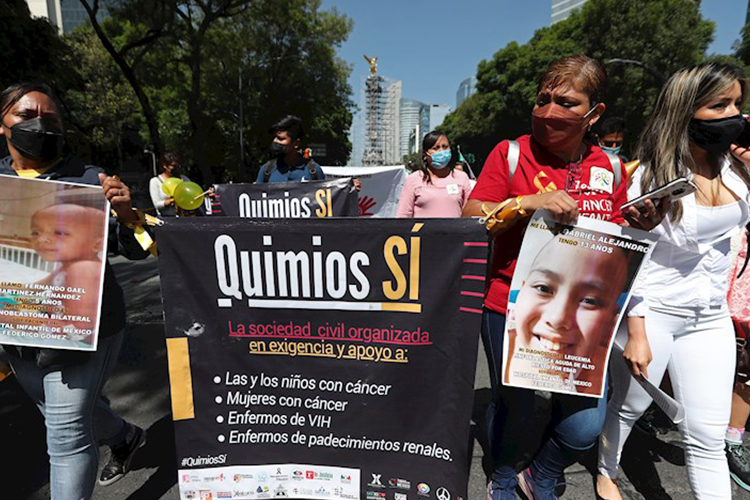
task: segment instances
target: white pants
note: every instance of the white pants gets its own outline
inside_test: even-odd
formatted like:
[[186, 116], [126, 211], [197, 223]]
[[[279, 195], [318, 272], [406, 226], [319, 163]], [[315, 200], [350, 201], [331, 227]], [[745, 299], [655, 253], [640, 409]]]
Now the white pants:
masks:
[[[688, 475], [691, 487], [697, 499], [731, 499], [731, 488], [724, 439], [730, 416], [732, 391], [735, 367], [735, 343], [733, 327], [728, 313], [690, 317], [685, 317], [649, 309], [645, 318], [645, 327], [653, 358], [648, 368], [649, 379], [658, 386], [668, 368], [675, 397], [685, 407], [685, 419], [679, 426], [685, 444]], [[632, 377], [622, 357], [614, 352], [611, 361], [612, 398], [608, 405], [604, 428], [600, 440], [598, 469], [600, 474], [615, 480], [623, 447], [635, 423], [650, 405], [653, 400]]]

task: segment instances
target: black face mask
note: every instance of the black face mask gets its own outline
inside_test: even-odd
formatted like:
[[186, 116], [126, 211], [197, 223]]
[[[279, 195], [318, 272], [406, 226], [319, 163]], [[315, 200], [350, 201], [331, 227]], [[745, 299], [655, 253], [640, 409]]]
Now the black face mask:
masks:
[[274, 157], [280, 157], [285, 155], [286, 153], [286, 146], [277, 142], [272, 142], [270, 149], [271, 152]]
[[702, 149], [712, 153], [722, 153], [728, 151], [730, 146], [740, 135], [747, 124], [746, 119], [740, 114], [733, 116], [719, 119], [709, 120], [691, 119], [688, 128], [688, 134], [691, 141]]
[[11, 135], [9, 139], [10, 144], [20, 153], [25, 157], [36, 160], [49, 161], [58, 157], [62, 152], [64, 141], [63, 130], [39, 117], [29, 120], [23, 121], [9, 128]]

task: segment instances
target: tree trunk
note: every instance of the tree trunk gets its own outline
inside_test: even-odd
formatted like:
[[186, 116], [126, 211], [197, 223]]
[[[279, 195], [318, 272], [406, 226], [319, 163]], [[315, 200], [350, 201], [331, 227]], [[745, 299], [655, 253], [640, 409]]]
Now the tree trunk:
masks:
[[191, 52], [189, 58], [189, 64], [191, 75], [191, 84], [187, 107], [191, 131], [193, 136], [192, 140], [193, 150], [193, 159], [196, 165], [200, 170], [203, 176], [203, 181], [205, 185], [213, 184], [213, 176], [207, 161], [206, 154], [207, 141], [205, 131], [205, 119], [202, 106], [202, 66], [201, 62], [202, 42], [197, 35], [192, 38], [191, 47]]
[[162, 143], [159, 132], [158, 120], [147, 96], [139, 82], [132, 67], [127, 62], [118, 52], [107, 37], [96, 18], [96, 13], [88, 4], [87, 0], [80, 0], [88, 15], [93, 28], [102, 44], [121, 70], [126, 79], [135, 93], [140, 105], [149, 130], [152, 146], [158, 157], [162, 151]]

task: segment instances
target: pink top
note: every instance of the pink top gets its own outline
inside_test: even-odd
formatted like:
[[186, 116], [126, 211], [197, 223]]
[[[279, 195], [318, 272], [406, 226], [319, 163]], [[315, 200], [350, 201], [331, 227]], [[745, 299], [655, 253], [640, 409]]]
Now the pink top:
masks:
[[439, 217], [446, 218], [461, 217], [463, 207], [468, 199], [471, 189], [470, 180], [467, 174], [458, 170], [454, 170], [445, 178], [433, 177], [430, 183], [426, 182], [421, 171], [416, 171], [408, 176], [403, 187], [396, 217], [403, 218], [435, 218]]
[[743, 231], [741, 243], [735, 262], [730, 271], [729, 282], [728, 304], [730, 313], [733, 319], [741, 321], [750, 321], [750, 265], [738, 280], [737, 275], [741, 269], [745, 261], [748, 250], [747, 231]]

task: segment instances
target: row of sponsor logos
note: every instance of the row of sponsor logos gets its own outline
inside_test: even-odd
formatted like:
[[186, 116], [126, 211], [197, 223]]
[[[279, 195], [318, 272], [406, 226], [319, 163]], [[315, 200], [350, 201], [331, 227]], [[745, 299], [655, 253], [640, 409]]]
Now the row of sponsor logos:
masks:
[[[274, 490], [263, 484], [271, 479], [281, 482], [286, 482], [290, 480], [303, 481], [334, 481], [334, 473], [296, 469], [290, 475], [282, 473], [281, 468], [277, 468], [275, 475], [264, 472], [252, 473], [237, 473], [232, 475], [232, 481], [237, 484], [247, 481], [256, 481], [261, 484], [254, 490], [218, 491], [214, 493], [208, 490], [185, 491], [183, 497], [187, 500], [210, 500], [224, 498], [282, 498], [288, 496], [286, 488], [280, 483]], [[381, 474], [371, 473], [371, 480], [367, 485], [371, 491], [367, 491], [367, 500], [386, 500], [386, 495], [384, 491], [376, 491], [388, 488], [410, 491], [413, 483], [406, 479], [394, 477], [384, 480]], [[343, 488], [326, 488], [321, 485], [318, 489], [295, 487], [291, 489], [295, 495], [314, 494], [318, 496], [328, 496], [332, 495], [339, 498], [357, 498], [347, 494]], [[187, 473], [181, 476], [182, 484], [198, 483], [202, 484], [214, 482], [224, 483], [229, 477], [223, 473], [205, 476]], [[416, 485], [417, 498], [426, 499], [431, 497], [432, 488], [427, 483], [421, 482]], [[438, 500], [451, 500], [452, 496], [446, 488], [438, 487], [434, 492], [434, 497]], [[338, 479], [340, 484], [351, 485], [353, 477], [349, 474], [340, 474]], [[407, 500], [406, 493], [395, 493], [392, 500]], [[459, 495], [455, 500], [464, 500]], [[204, 497], [201, 493], [212, 496]]]
[[[233, 483], [240, 483], [247, 480], [263, 483], [273, 479], [280, 482], [286, 482], [290, 479], [300, 481], [308, 480], [321, 481], [334, 481], [334, 473], [296, 469], [290, 475], [282, 473], [281, 468], [277, 468], [277, 473], [269, 474], [265, 472], [254, 473], [237, 473], [232, 475]], [[410, 480], [395, 477], [389, 478], [386, 483], [381, 474], [371, 474], [372, 479], [368, 486], [375, 488], [384, 488], [388, 487], [410, 491], [412, 484]], [[208, 475], [203, 475], [192, 473], [186, 473], [181, 476], [181, 483], [199, 483], [222, 482], [228, 479], [228, 475], [223, 473]], [[426, 495], [430, 493], [430, 487], [425, 483], [418, 483], [417, 492]], [[338, 479], [341, 484], [352, 484], [352, 476], [348, 474], [340, 474]]]
[[[412, 500], [406, 493], [398, 492], [394, 492], [392, 497], [388, 497], [385, 491], [371, 491], [369, 489], [366, 493], [366, 500]], [[435, 492], [435, 497], [438, 500], [451, 500], [451, 493], [444, 487], [439, 487]], [[417, 495], [418, 499], [430, 498], [429, 490], [423, 488]], [[461, 496], [457, 496], [455, 500], [464, 500]]]
[[[394, 477], [387, 480], [387, 487], [409, 491], [411, 488], [411, 481], [404, 479]], [[417, 497], [422, 499], [429, 498], [432, 490], [429, 484], [422, 482], [417, 484], [416, 489]], [[385, 489], [386, 487], [382, 478], [382, 474], [377, 474], [371, 473], [372, 480], [366, 485], [372, 489]], [[436, 500], [451, 500], [452, 496], [447, 488], [441, 486], [434, 491]], [[381, 491], [367, 491], [367, 500], [382, 500], [386, 498], [385, 492]], [[402, 493], [394, 493], [394, 500], [407, 500], [406, 494]], [[457, 496], [455, 500], [464, 500], [461, 496]]]
[[[251, 473], [237, 473], [231, 475], [233, 483], [240, 483], [247, 480], [257, 481], [262, 483], [267, 482], [272, 479], [281, 482], [288, 482], [290, 479], [300, 481], [306, 480], [325, 481], [334, 481], [334, 473], [295, 469], [291, 474], [282, 473], [281, 468], [277, 468], [276, 474], [270, 474], [265, 472]], [[218, 474], [204, 475], [193, 473], [183, 473], [181, 476], [181, 483], [192, 483], [199, 482], [203, 483], [216, 482], [223, 482], [228, 479], [229, 475], [222, 473]], [[342, 484], [351, 484], [353, 477], [349, 474], [341, 474], [338, 481]]]
[[[282, 485], [278, 485], [276, 489], [272, 491], [266, 486], [260, 486], [255, 490], [238, 490], [226, 491], [200, 490], [187, 490], [182, 493], [183, 500], [210, 500], [233, 499], [260, 499], [283, 498], [297, 498], [304, 496], [328, 497], [333, 496], [337, 498], [352, 500], [359, 499], [358, 495], [346, 492], [339, 488], [335, 488], [331, 491], [322, 486], [315, 489], [294, 487], [287, 491]], [[387, 497], [386, 493], [381, 491], [367, 491], [365, 500], [409, 500], [407, 493], [394, 492], [392, 497]], [[438, 500], [450, 498], [450, 494], [445, 490], [438, 489], [436, 493]], [[457, 500], [463, 500], [459, 496]]]
[[355, 493], [346, 491], [340, 487], [329, 489], [323, 486], [315, 488], [294, 487], [288, 489], [280, 484], [272, 490], [266, 485], [260, 485], [256, 489], [224, 491], [204, 490], [203, 489], [193, 490], [189, 489], [182, 491], [182, 500], [210, 500], [233, 499], [269, 499], [274, 498], [329, 497], [347, 500], [356, 500], [360, 497]]

